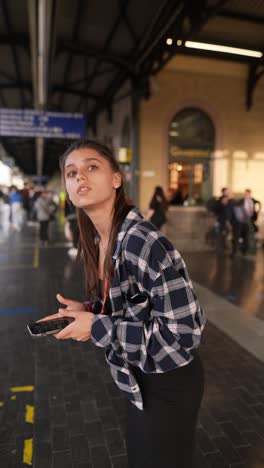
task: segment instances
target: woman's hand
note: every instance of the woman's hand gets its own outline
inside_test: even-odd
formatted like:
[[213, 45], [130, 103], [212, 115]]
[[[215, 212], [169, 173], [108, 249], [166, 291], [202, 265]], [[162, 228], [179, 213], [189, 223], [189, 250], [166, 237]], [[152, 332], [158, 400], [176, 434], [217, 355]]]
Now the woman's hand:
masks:
[[61, 339], [73, 339], [79, 341], [86, 341], [90, 339], [91, 335], [91, 330], [93, 321], [95, 314], [85, 311], [76, 311], [64, 309], [59, 309], [59, 313], [47, 316], [37, 321], [39, 322], [66, 317], [72, 317], [76, 320], [68, 325], [59, 332], [52, 335], [54, 338]]
[[80, 341], [85, 341], [90, 339], [91, 333], [91, 328], [94, 316], [94, 313], [86, 312], [85, 305], [81, 302], [75, 301], [64, 297], [60, 294], [57, 294], [56, 297], [58, 301], [62, 304], [68, 306], [65, 308], [60, 308], [58, 311], [57, 317], [65, 317], [69, 316], [75, 318], [75, 321], [73, 322], [58, 333], [54, 337], [58, 339], [67, 339], [71, 338]]
[[[65, 310], [70, 311], [85, 311], [85, 305], [81, 302], [75, 301], [64, 297], [60, 294], [57, 294], [56, 297], [58, 301], [62, 304], [67, 306]], [[60, 309], [58, 310], [63, 310], [61, 309]]]
[[76, 311], [63, 309], [59, 309], [59, 314], [58, 312], [57, 317], [72, 317], [76, 320], [62, 330], [60, 332], [53, 336], [58, 339], [68, 339], [70, 338], [79, 341], [86, 341], [90, 339], [91, 335], [91, 330], [94, 317], [94, 314], [90, 312]]
[[58, 294], [56, 296], [58, 301], [63, 304], [67, 306], [66, 308], [60, 308], [56, 314], [50, 315], [45, 317], [38, 321], [39, 322], [60, 318], [65, 317], [73, 317], [75, 320], [61, 331], [53, 335], [52, 336], [58, 339], [67, 339], [71, 338], [80, 341], [86, 341], [90, 339], [91, 333], [91, 329], [94, 317], [94, 314], [86, 311], [85, 306], [82, 302], [74, 301], [70, 299], [64, 298], [62, 295]]

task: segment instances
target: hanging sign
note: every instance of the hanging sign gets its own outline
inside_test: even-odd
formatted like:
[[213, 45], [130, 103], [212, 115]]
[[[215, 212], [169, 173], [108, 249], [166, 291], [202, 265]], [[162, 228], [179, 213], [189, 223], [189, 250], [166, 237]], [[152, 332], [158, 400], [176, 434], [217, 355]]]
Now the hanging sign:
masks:
[[132, 159], [132, 152], [131, 148], [127, 147], [121, 147], [119, 148], [118, 159], [120, 163], [130, 163]]
[[34, 110], [4, 109], [0, 109], [0, 136], [30, 137], [77, 139], [84, 137], [86, 128], [85, 119], [82, 114], [72, 113], [49, 112]]

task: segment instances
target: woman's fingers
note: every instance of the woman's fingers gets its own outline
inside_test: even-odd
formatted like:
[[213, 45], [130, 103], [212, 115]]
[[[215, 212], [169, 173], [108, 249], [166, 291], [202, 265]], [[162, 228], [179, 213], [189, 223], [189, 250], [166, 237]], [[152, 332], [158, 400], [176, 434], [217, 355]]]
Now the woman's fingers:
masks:
[[89, 338], [90, 340], [90, 334], [88, 335], [75, 337], [74, 334], [73, 330], [66, 330], [67, 327], [55, 335], [53, 336], [59, 340], [70, 339], [72, 339], [78, 341], [87, 341]]
[[39, 322], [55, 319], [66, 317], [73, 317], [75, 320], [57, 333], [53, 335], [56, 339], [75, 339], [78, 341], [85, 341], [91, 338], [91, 328], [94, 314], [90, 312], [68, 310], [61, 308], [57, 314], [50, 315], [43, 318], [38, 321]]
[[60, 294], [58, 293], [56, 296], [57, 300], [62, 304], [67, 306], [66, 308], [69, 310], [81, 311], [85, 311], [86, 310], [84, 304], [81, 302], [70, 299], [64, 297]]
[[78, 311], [74, 311], [61, 308], [59, 309], [58, 310], [58, 316], [60, 317], [64, 316], [67, 317], [67, 316], [76, 318], [77, 317], [79, 312]]
[[73, 332], [74, 329], [73, 324], [70, 324], [67, 326], [54, 336], [58, 339], [67, 339], [72, 338]]
[[68, 339], [70, 338], [75, 339], [78, 341], [85, 341], [91, 338], [91, 328], [94, 317], [93, 313], [80, 311], [76, 312], [70, 311], [66, 311], [63, 308], [62, 311], [59, 315], [62, 317], [65, 316], [74, 317], [75, 321], [66, 327], [54, 336], [58, 339]]
[[74, 323], [72, 323], [66, 327], [54, 336], [58, 339], [71, 339], [69, 338], [79, 341], [85, 341], [89, 339], [90, 337], [90, 332], [86, 332], [84, 335], [84, 332], [79, 330]]
[[69, 306], [71, 305], [73, 301], [70, 299], [68, 299], [64, 297], [60, 294], [58, 293], [56, 296], [57, 300], [61, 303], [65, 305]]

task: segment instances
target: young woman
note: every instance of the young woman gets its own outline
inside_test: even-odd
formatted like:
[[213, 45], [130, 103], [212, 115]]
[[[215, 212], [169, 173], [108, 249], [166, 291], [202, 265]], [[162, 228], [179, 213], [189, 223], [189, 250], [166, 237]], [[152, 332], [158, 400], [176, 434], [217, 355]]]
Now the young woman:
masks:
[[86, 304], [57, 296], [58, 300], [67, 307], [51, 317], [72, 316], [76, 320], [56, 335], [57, 339], [74, 339], [80, 341], [92, 340], [97, 346], [105, 348], [106, 357], [114, 380], [127, 397], [127, 443], [129, 468], [191, 468], [194, 448], [195, 428], [203, 391], [203, 374], [201, 362], [195, 349], [199, 346], [205, 318], [196, 297], [182, 258], [169, 241], [151, 224], [143, 219], [137, 209], [127, 204], [119, 167], [111, 151], [106, 147], [94, 141], [87, 140], [74, 143], [63, 156], [61, 166], [69, 199], [76, 206], [80, 232], [79, 252], [84, 262], [88, 297], [99, 296], [103, 300], [95, 302], [94, 310], [87, 311]]
[[150, 202], [148, 211], [146, 215], [145, 219], [149, 220], [155, 226], [159, 229], [163, 228], [162, 227], [166, 222], [166, 212], [168, 207], [168, 203], [165, 196], [163, 189], [159, 186], [156, 186], [154, 192], [154, 193]]

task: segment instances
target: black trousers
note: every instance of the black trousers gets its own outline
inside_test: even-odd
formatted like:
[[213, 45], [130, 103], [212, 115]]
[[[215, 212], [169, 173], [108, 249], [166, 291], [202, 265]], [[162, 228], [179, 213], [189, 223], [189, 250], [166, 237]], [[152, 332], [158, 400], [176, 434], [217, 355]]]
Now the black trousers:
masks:
[[190, 364], [162, 374], [145, 374], [138, 368], [134, 367], [133, 372], [142, 390], [145, 410], [141, 411], [134, 405], [127, 400], [127, 436], [128, 468], [192, 468], [195, 443], [195, 434], [198, 415], [203, 393], [204, 385], [203, 369], [200, 358], [197, 354]]
[[239, 243], [239, 238], [241, 237], [243, 241], [241, 248], [242, 253], [247, 253], [249, 248], [249, 241], [250, 225], [246, 223], [235, 223], [234, 222], [233, 227], [232, 252], [234, 256], [235, 255], [238, 249]]
[[40, 231], [39, 233], [41, 242], [42, 241], [47, 241], [49, 240], [48, 236], [48, 232], [49, 220], [45, 221], [40, 221]]

